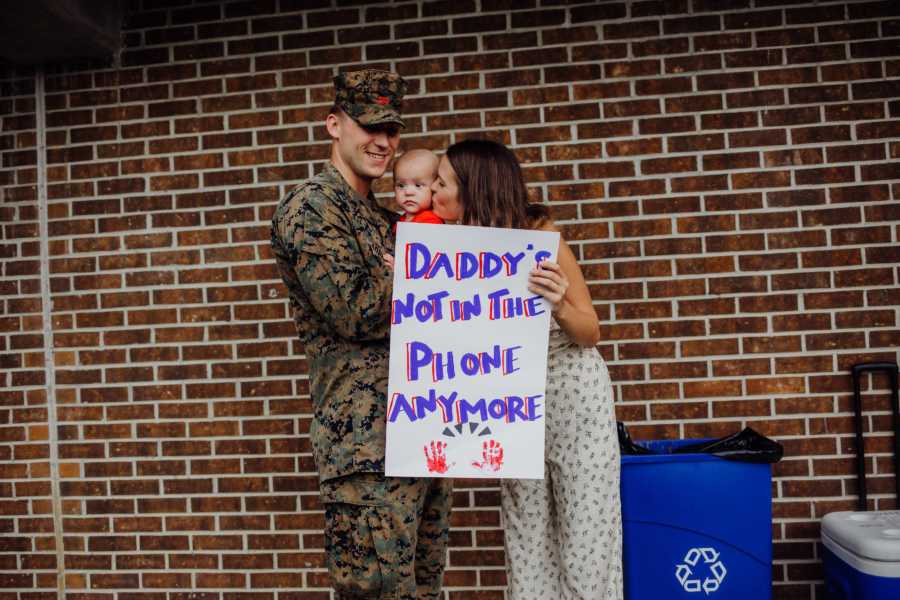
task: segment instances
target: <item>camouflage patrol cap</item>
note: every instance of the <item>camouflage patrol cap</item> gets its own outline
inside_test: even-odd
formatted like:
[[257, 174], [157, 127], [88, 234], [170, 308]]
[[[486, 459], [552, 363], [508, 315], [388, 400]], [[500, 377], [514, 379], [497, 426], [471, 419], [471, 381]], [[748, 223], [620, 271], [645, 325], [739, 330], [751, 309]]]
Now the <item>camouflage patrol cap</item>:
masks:
[[361, 125], [366, 126], [388, 123], [396, 123], [402, 127], [406, 127], [401, 118], [402, 100], [407, 88], [407, 83], [399, 74], [387, 71], [370, 69], [358, 71], [341, 73], [334, 78], [335, 96], [335, 103], [348, 115]]

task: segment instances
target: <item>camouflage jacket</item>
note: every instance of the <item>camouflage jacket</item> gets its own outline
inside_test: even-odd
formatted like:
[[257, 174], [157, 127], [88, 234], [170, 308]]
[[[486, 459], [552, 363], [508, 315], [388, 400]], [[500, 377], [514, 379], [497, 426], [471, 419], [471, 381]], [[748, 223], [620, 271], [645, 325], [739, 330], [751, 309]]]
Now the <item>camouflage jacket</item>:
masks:
[[387, 393], [392, 273], [384, 264], [382, 253], [393, 253], [394, 240], [390, 229], [398, 216], [378, 206], [371, 192], [365, 199], [355, 192], [330, 162], [321, 173], [295, 187], [279, 203], [272, 221], [271, 240], [279, 271], [288, 288], [293, 316], [309, 362], [310, 390], [315, 412], [310, 431], [316, 464], [322, 481], [357, 472], [384, 472], [385, 418]]

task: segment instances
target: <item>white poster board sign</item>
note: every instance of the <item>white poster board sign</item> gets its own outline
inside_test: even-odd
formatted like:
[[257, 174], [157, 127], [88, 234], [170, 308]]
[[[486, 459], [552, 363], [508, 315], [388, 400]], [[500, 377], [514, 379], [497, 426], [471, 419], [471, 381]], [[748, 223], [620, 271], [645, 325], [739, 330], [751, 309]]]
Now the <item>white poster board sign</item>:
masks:
[[527, 290], [528, 273], [541, 259], [555, 260], [560, 236], [554, 232], [443, 225], [400, 223], [397, 228], [394, 272], [386, 449], [386, 475], [391, 476], [497, 478], [542, 478], [544, 465], [544, 401], [550, 310], [545, 300]]

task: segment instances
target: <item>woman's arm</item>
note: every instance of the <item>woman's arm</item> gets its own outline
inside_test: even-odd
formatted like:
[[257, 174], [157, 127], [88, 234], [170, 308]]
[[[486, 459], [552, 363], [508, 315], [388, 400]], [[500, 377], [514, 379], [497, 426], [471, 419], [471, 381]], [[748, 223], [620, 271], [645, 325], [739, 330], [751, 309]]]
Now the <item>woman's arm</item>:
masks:
[[[579, 345], [587, 347], [597, 344], [600, 339], [600, 330], [597, 316], [593, 308], [590, 295], [582, 273], [575, 257], [565, 240], [561, 236], [558, 254], [558, 264], [548, 261], [533, 269], [529, 277], [529, 290], [545, 298], [551, 305], [554, 318], [570, 339]], [[540, 229], [552, 231], [558, 231], [551, 223]]]

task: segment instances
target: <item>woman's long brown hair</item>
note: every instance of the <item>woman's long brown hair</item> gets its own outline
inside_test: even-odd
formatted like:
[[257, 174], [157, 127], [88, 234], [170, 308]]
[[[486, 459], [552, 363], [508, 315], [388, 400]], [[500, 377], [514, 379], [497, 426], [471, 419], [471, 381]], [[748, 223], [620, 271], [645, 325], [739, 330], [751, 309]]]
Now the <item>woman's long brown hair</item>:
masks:
[[459, 186], [459, 199], [462, 209], [460, 224], [523, 229], [538, 228], [549, 219], [549, 212], [544, 205], [529, 202], [524, 178], [518, 161], [512, 151], [502, 144], [486, 139], [468, 139], [452, 145], [446, 151], [447, 158], [456, 175]]

